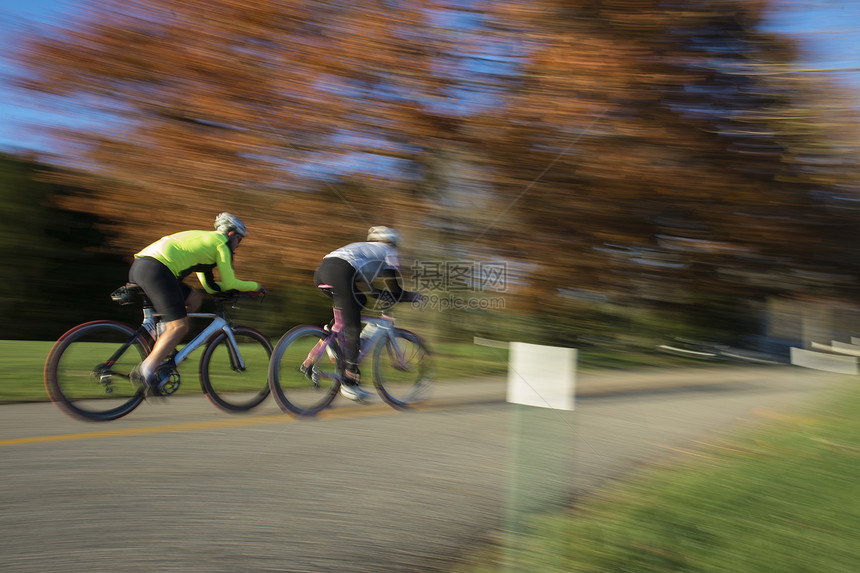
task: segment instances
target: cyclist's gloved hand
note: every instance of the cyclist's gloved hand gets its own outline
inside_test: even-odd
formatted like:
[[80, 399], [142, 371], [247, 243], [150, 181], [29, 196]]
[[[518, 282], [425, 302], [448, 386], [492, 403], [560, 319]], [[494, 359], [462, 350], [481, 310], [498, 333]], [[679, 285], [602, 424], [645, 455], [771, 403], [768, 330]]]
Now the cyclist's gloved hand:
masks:
[[250, 293], [250, 297], [252, 298], [256, 298], [262, 296], [263, 296], [268, 293], [267, 288], [266, 290], [261, 284], [257, 290]]

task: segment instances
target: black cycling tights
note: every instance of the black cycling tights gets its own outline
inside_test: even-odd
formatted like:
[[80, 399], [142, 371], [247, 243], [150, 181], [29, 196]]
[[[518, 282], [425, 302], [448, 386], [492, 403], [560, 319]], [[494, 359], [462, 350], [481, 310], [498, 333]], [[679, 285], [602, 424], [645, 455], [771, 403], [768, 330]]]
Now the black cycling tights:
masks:
[[345, 260], [333, 257], [324, 259], [317, 269], [314, 276], [315, 285], [330, 284], [334, 307], [340, 311], [342, 315], [345, 344], [344, 352], [347, 370], [358, 372], [357, 363], [359, 351], [359, 340], [361, 329], [361, 312], [366, 302], [366, 296], [355, 288], [356, 270]]

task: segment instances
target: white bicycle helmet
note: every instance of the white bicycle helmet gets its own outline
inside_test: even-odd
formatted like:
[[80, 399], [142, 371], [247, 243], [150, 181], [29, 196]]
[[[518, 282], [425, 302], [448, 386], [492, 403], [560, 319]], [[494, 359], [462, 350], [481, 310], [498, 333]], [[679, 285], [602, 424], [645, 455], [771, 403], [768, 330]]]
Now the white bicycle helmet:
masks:
[[221, 212], [216, 218], [214, 225], [215, 230], [226, 233], [233, 230], [244, 238], [247, 234], [245, 225], [239, 218], [227, 212]]
[[397, 247], [401, 239], [399, 233], [392, 228], [384, 226], [374, 226], [369, 229], [367, 237], [367, 241], [372, 241], [387, 242]]

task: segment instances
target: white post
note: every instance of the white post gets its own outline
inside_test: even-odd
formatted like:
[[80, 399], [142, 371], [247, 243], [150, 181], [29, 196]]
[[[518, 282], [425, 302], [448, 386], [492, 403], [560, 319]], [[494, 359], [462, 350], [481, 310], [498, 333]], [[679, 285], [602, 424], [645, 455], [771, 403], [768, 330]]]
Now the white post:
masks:
[[518, 342], [510, 342], [507, 402], [536, 407], [563, 410], [574, 410], [576, 349], [570, 348], [543, 346]]
[[577, 349], [542, 346], [512, 341], [510, 345], [507, 400], [511, 405], [512, 416], [510, 444], [510, 466], [507, 491], [506, 528], [503, 538], [503, 571], [519, 571], [520, 564], [515, 563], [514, 548], [521, 544], [529, 516], [544, 509], [566, 503], [570, 492], [575, 436], [570, 411], [574, 409], [575, 373]]

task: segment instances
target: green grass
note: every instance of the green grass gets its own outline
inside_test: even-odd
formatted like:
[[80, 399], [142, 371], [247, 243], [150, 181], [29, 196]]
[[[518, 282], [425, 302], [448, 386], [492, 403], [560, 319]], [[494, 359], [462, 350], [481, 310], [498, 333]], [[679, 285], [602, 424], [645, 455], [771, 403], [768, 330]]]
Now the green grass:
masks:
[[[6, 403], [48, 400], [43, 383], [43, 369], [45, 360], [53, 343], [38, 341], [8, 341], [0, 341], [0, 404]], [[507, 349], [482, 346], [469, 343], [432, 344], [436, 377], [441, 380], [448, 379], [475, 378], [505, 375], [507, 371], [508, 353]], [[585, 371], [612, 368], [633, 368], [690, 365], [692, 361], [664, 354], [624, 353], [614, 351], [586, 350], [579, 353], [578, 369]], [[198, 366], [202, 349], [197, 349], [179, 368], [182, 381], [179, 393], [184, 394], [200, 392]]]
[[46, 357], [52, 346], [53, 342], [19, 341], [0, 341], [0, 403], [41, 400], [47, 400], [43, 379], [43, 369]]
[[508, 353], [506, 349], [494, 348], [463, 343], [432, 344], [433, 359], [436, 378], [440, 380], [501, 375], [507, 371], [507, 361]]
[[499, 545], [486, 548], [452, 569], [452, 573], [526, 572], [649, 572], [816, 573], [852, 573], [860, 570], [860, 415], [860, 389], [853, 379], [850, 387], [813, 408], [790, 414], [772, 413], [765, 422], [706, 447], [679, 463], [647, 470], [635, 478], [561, 513], [532, 517], [527, 528], [505, 551]]
[[[432, 345], [431, 349], [435, 355], [437, 379], [453, 379], [463, 377], [476, 377], [500, 375], [506, 374], [508, 366], [508, 349], [502, 348], [490, 347], [464, 343]], [[651, 353], [622, 351], [590, 348], [577, 352], [577, 369], [584, 372], [615, 369], [617, 370], [688, 366], [702, 366], [702, 361], [656, 352]], [[714, 362], [710, 365], [728, 364], [724, 362]]]
[[[46, 358], [54, 342], [32, 341], [7, 341], [0, 341], [0, 404], [6, 403], [44, 401], [48, 400], [43, 379], [43, 370]], [[198, 369], [202, 349], [198, 349], [180, 366], [179, 371], [183, 379], [179, 394], [199, 393], [201, 389], [199, 381]]]

